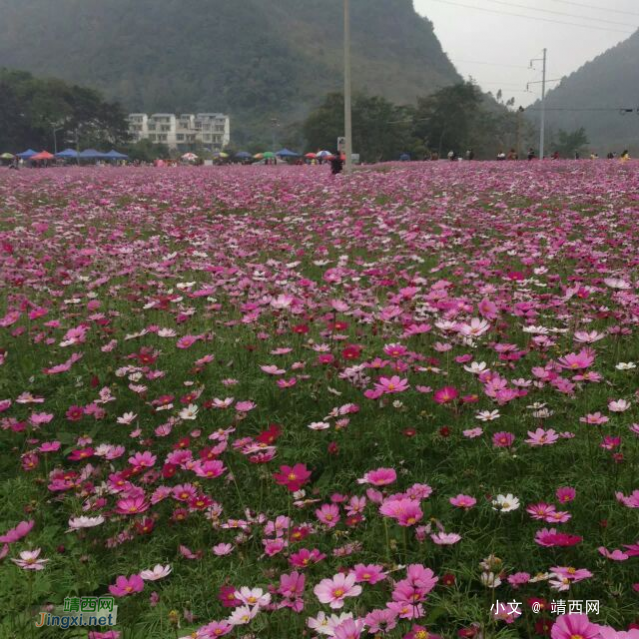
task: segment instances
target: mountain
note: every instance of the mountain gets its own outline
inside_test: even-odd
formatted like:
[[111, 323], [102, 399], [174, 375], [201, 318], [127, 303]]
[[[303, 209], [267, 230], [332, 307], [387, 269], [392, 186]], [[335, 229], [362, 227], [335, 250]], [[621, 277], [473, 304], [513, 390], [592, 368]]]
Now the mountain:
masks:
[[[284, 125], [303, 119], [330, 91], [342, 87], [343, 0], [0, 0], [0, 66], [28, 70], [40, 76], [53, 76], [102, 90], [109, 99], [117, 99], [130, 111], [157, 112], [229, 112], [236, 140], [241, 143], [249, 134], [270, 140], [272, 117]], [[402, 103], [414, 103], [417, 97], [462, 80], [435, 37], [432, 23], [415, 12], [412, 0], [351, 0], [353, 51], [353, 75], [355, 88]]]
[[[614, 151], [620, 152], [627, 148], [639, 153], [639, 115], [636, 111], [639, 106], [639, 30], [631, 37], [592, 60], [570, 75], [564, 78], [558, 86], [548, 93], [546, 102], [549, 137], [560, 129], [571, 131], [584, 126], [590, 141], [590, 147], [601, 155]], [[539, 120], [538, 101], [528, 113], [536, 124]], [[622, 108], [634, 108], [636, 113], [620, 113]]]

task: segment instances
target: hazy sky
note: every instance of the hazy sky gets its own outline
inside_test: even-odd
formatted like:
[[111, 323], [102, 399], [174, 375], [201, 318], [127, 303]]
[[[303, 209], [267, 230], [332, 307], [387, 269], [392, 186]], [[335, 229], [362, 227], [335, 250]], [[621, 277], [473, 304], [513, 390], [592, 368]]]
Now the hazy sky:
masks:
[[[639, 26], [639, 0], [414, 0], [416, 10], [434, 23], [435, 31], [445, 50], [463, 77], [472, 76], [484, 90], [496, 93], [501, 87], [505, 99], [514, 97], [517, 104], [528, 105], [540, 95], [541, 84], [534, 84], [529, 87], [535, 93], [526, 93], [526, 84], [541, 79], [541, 63], [536, 63], [537, 70], [528, 70], [530, 58], [539, 58], [544, 47], [548, 48], [548, 79], [556, 79], [569, 74], [604, 51], [629, 37]], [[586, 25], [594, 28], [584, 28], [576, 25]]]

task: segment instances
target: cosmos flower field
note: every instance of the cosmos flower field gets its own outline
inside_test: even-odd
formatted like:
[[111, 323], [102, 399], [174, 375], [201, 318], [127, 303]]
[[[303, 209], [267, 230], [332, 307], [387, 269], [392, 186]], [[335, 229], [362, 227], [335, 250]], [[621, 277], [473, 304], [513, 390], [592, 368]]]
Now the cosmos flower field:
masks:
[[[22, 170], [0, 175], [0, 638], [79, 637], [94, 639], [383, 637], [411, 639], [502, 638], [604, 639], [639, 636], [639, 522], [639, 340], [639, 164], [600, 162], [392, 164], [334, 178], [322, 167]], [[91, 630], [35, 628], [33, 615], [72, 597], [109, 596], [117, 600], [118, 624]]]

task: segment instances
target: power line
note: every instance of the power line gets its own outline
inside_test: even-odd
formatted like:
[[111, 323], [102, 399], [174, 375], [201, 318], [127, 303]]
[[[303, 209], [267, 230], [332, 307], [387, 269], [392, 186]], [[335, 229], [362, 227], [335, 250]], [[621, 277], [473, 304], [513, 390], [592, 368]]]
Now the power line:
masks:
[[495, 4], [518, 8], [555, 15], [586, 20], [593, 21], [627, 27], [631, 27], [634, 25], [628, 25], [624, 22], [612, 21], [594, 17], [583, 16], [562, 12], [538, 8], [500, 0], [485, 0], [488, 2]]
[[628, 15], [637, 16], [639, 17], [639, 13], [620, 10], [611, 9], [607, 7], [603, 7], [576, 2], [569, 0], [554, 0], [554, 1], [562, 4], [576, 6], [578, 7], [591, 9], [604, 12]]
[[450, 1], [451, 0], [431, 0], [431, 1], [445, 4], [494, 14], [523, 18], [530, 20], [563, 25], [580, 27], [582, 28], [601, 31], [623, 33], [627, 35], [632, 35], [635, 31], [622, 31], [618, 29], [604, 28], [564, 21], [560, 21], [547, 18], [529, 16], [524, 14], [512, 13], [484, 8]]
[[455, 59], [451, 59], [451, 61], [460, 63], [493, 66], [508, 68], [523, 69], [529, 69], [529, 67], [521, 65], [516, 65], [497, 63], [491, 62], [475, 61]]

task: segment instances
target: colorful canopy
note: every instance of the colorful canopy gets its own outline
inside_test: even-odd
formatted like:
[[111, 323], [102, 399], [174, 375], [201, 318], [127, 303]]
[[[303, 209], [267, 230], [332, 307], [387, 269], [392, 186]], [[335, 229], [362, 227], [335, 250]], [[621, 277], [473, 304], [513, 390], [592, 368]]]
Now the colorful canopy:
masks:
[[5, 160], [10, 159], [14, 159], [15, 156], [10, 153], [6, 152], [8, 153], [2, 153], [4, 154], [0, 155], [0, 159], [4, 159]]
[[243, 151], [236, 153], [235, 157], [239, 159], [249, 159], [253, 157], [250, 153]]
[[114, 150], [112, 150], [105, 154], [104, 153], [104, 157], [110, 159], [128, 159], [129, 156], [125, 154], [118, 152]]
[[275, 154], [275, 153], [269, 151], [262, 153], [262, 157], [265, 159], [272, 159], [276, 157]]
[[330, 151], [324, 150], [322, 150], [316, 154], [316, 157], [323, 158], [328, 158], [328, 157], [333, 155]]
[[68, 158], [77, 158], [81, 155], [80, 154], [77, 150], [74, 150], [69, 148], [56, 154], [56, 157], [65, 159]]
[[192, 161], [198, 159], [198, 157], [196, 154], [189, 152], [181, 156], [181, 157], [183, 160]]
[[310, 152], [306, 154], [305, 157], [309, 159], [314, 159], [318, 156], [314, 153]]
[[37, 152], [31, 149], [28, 149], [28, 150], [21, 153], [18, 153], [17, 156], [18, 157], [22, 159], [28, 159], [37, 154]]
[[88, 149], [81, 152], [79, 157], [83, 159], [105, 159], [107, 155], [94, 149]]
[[281, 157], [296, 158], [301, 156], [297, 153], [288, 149], [284, 148], [276, 153], [277, 156]]
[[29, 158], [32, 161], [40, 161], [56, 159], [54, 155], [44, 150], [39, 153], [37, 153]]

